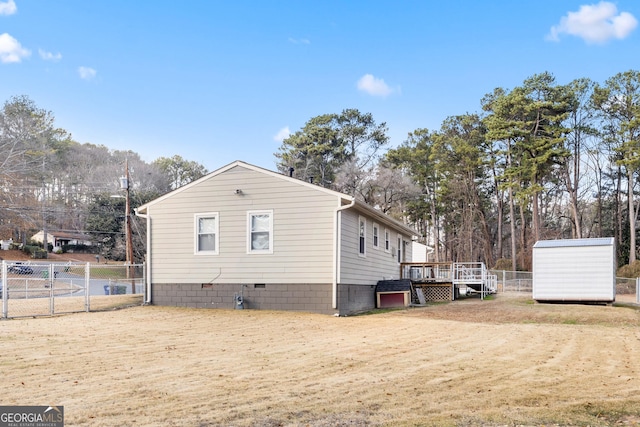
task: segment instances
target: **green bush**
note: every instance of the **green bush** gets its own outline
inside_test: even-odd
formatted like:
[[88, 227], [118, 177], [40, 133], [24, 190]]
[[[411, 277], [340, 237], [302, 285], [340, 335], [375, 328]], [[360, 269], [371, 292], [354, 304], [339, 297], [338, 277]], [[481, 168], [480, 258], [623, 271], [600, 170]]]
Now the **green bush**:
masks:
[[30, 245], [25, 245], [22, 250], [33, 258], [38, 259], [46, 259], [48, 255], [46, 251], [42, 248], [40, 246]]
[[81, 244], [77, 244], [75, 245], [64, 245], [63, 244], [62, 249], [64, 253], [93, 253], [93, 252], [95, 248], [91, 246]]

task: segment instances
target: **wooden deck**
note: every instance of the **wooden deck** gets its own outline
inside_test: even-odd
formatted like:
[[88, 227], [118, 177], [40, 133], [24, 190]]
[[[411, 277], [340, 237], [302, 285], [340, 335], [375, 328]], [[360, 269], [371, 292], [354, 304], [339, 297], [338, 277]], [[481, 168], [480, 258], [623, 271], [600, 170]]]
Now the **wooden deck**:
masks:
[[488, 294], [497, 292], [497, 278], [490, 274], [483, 263], [426, 262], [419, 262], [415, 263], [400, 263], [400, 279], [410, 279], [412, 286], [412, 301], [422, 304], [428, 301], [437, 301], [454, 300], [458, 298], [460, 287], [469, 288], [480, 294], [482, 299]]

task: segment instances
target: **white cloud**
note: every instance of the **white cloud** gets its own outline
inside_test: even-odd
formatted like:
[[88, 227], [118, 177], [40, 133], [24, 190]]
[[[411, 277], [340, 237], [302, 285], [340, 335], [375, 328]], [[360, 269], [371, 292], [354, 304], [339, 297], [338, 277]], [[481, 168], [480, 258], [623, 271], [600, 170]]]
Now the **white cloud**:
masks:
[[94, 78], [98, 72], [94, 69], [89, 67], [81, 66], [78, 69], [79, 76], [83, 79], [86, 80], [90, 80]]
[[23, 58], [29, 57], [31, 53], [28, 49], [23, 48], [19, 42], [14, 38], [7, 33], [0, 34], [0, 61], [3, 63], [10, 63], [21, 62]]
[[387, 85], [383, 79], [377, 78], [370, 74], [366, 74], [360, 78], [357, 83], [357, 88], [362, 91], [374, 96], [378, 96], [385, 97], [395, 92], [400, 92], [400, 88], [393, 89]]
[[290, 127], [286, 126], [284, 128], [280, 129], [274, 137], [273, 136], [274, 141], [282, 142], [285, 139], [289, 137], [291, 133], [289, 128]]
[[17, 7], [14, 0], [8, 0], [5, 2], [0, 2], [0, 15], [11, 15], [17, 12]]
[[294, 44], [303, 44], [307, 45], [311, 44], [310, 40], [305, 38], [296, 39], [291, 37], [287, 40], [291, 43]]
[[578, 12], [569, 12], [566, 16], [562, 17], [558, 25], [551, 27], [550, 32], [547, 36], [547, 40], [559, 41], [559, 35], [564, 33], [582, 38], [588, 43], [604, 43], [612, 39], [625, 39], [636, 27], [638, 22], [634, 16], [627, 12], [618, 13], [616, 5], [610, 2], [603, 1], [594, 5], [581, 5]]
[[44, 51], [43, 49], [39, 49], [38, 51], [40, 56], [43, 60], [57, 62], [61, 60], [62, 56], [59, 52], [55, 54], [51, 52]]

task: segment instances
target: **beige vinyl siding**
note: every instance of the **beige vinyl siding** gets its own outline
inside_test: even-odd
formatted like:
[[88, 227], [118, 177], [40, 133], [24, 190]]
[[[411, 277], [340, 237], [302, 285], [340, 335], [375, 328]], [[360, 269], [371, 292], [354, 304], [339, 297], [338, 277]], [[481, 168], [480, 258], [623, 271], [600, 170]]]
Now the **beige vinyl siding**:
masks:
[[[400, 268], [396, 258], [395, 248], [398, 231], [389, 225], [384, 225], [363, 213], [358, 212], [354, 209], [342, 211], [341, 218], [341, 239], [339, 283], [362, 285], [371, 285], [382, 279], [399, 278], [399, 272]], [[383, 243], [378, 249], [373, 247], [373, 229], [372, 225], [375, 221], [381, 231], [387, 228], [391, 234], [391, 244], [394, 250], [390, 252], [385, 252]], [[367, 218], [366, 239], [366, 257], [359, 254], [359, 217]], [[407, 244], [407, 259], [410, 259], [411, 246]], [[403, 235], [403, 239], [410, 242], [411, 236]]]
[[[325, 192], [294, 182], [254, 171], [240, 166], [236, 166], [175, 194], [150, 206], [148, 212], [152, 219], [151, 261], [154, 283], [330, 283], [332, 278], [333, 256], [333, 218], [340, 199]], [[247, 254], [247, 211], [269, 210], [273, 212], [273, 254]], [[195, 255], [195, 241], [194, 214], [218, 211], [219, 229], [219, 255]], [[235, 190], [242, 191], [236, 195]]]

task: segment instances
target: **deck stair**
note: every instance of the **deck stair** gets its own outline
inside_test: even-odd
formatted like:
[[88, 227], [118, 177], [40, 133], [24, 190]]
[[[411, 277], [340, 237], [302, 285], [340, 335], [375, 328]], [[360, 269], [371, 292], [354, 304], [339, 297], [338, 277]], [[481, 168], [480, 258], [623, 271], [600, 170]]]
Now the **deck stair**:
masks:
[[453, 266], [453, 284], [459, 287], [462, 285], [481, 293], [482, 298], [497, 291], [497, 276], [489, 273], [483, 262], [476, 262], [474, 263], [454, 263]]

